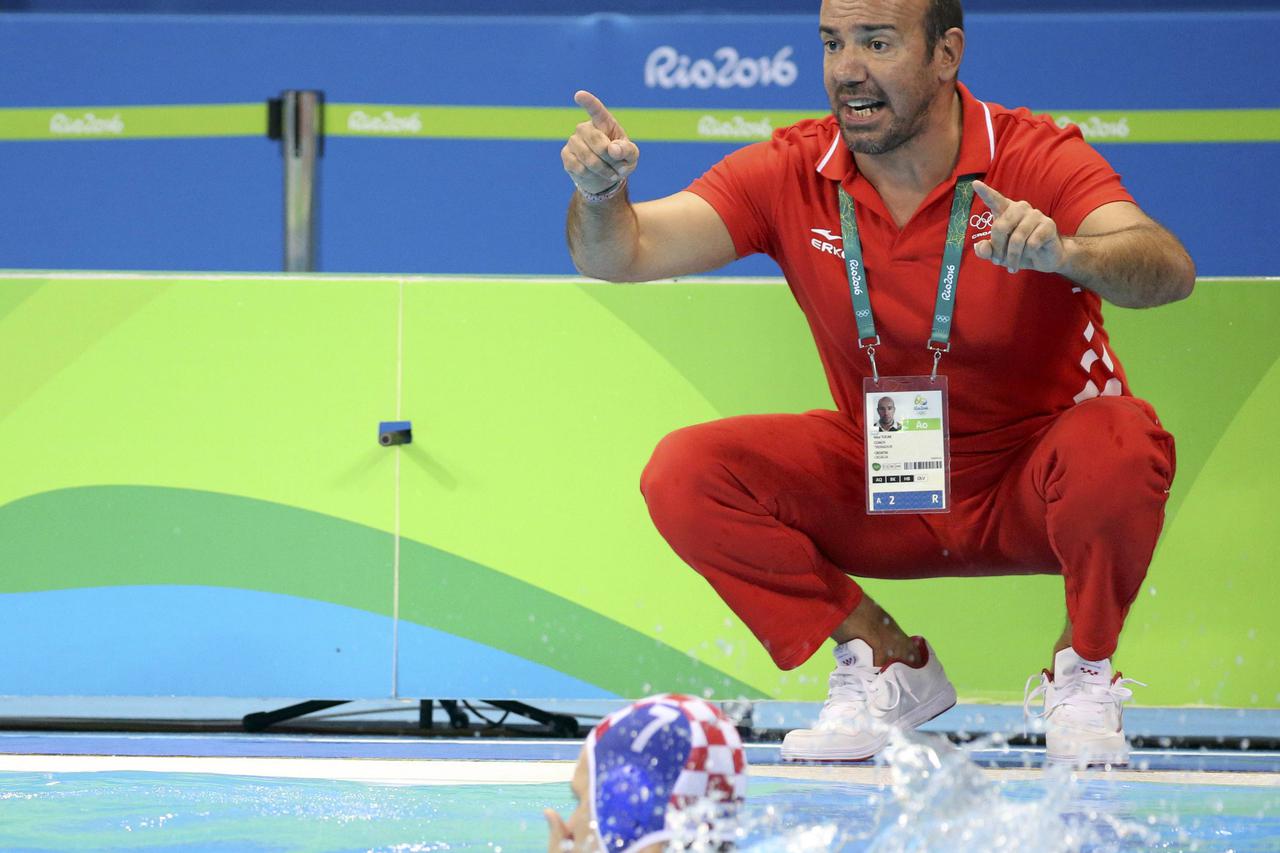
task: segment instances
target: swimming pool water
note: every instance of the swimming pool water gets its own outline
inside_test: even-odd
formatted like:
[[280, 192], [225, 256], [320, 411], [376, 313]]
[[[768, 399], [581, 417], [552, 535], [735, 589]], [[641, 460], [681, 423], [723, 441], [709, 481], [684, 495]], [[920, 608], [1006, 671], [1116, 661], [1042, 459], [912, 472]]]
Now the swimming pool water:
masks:
[[[543, 808], [571, 809], [567, 785], [392, 785], [316, 780], [287, 780], [194, 774], [126, 773], [0, 773], [0, 849], [30, 851], [105, 850], [255, 851], [545, 851]], [[744, 847], [761, 852], [791, 850], [885, 851], [908, 850], [1117, 850], [1280, 851], [1280, 788], [1239, 786], [1089, 781], [1076, 783], [1065, 794], [1049, 781], [1011, 781], [958, 789], [954, 785], [932, 798], [916, 789], [912, 805], [903, 806], [892, 787], [758, 778], [751, 783]]]

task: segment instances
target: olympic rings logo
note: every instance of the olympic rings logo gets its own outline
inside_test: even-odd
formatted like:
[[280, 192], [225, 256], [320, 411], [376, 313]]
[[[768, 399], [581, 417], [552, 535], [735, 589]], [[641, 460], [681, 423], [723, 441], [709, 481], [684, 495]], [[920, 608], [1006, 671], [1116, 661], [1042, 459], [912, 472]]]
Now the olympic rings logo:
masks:
[[976, 214], [971, 216], [969, 221], [971, 226], [980, 229], [988, 229], [992, 227], [994, 219], [993, 214], [989, 211], [980, 214]]

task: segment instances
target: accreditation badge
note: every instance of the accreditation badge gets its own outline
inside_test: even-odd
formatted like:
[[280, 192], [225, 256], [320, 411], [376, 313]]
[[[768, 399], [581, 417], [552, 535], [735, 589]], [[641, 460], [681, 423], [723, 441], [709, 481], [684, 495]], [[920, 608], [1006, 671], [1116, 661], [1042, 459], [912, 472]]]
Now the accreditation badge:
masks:
[[867, 500], [868, 514], [949, 512], [949, 441], [948, 388], [946, 376], [932, 376], [863, 378], [864, 398]]

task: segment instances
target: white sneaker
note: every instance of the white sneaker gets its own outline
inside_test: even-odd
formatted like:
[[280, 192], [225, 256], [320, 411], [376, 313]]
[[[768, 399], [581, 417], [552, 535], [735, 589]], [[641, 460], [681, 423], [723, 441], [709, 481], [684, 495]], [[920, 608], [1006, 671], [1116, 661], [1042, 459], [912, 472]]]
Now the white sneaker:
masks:
[[837, 665], [829, 680], [829, 695], [813, 728], [793, 730], [786, 735], [781, 750], [782, 760], [820, 760], [857, 761], [871, 758], [887, 744], [891, 727], [913, 729], [951, 708], [956, 702], [956, 693], [932, 649], [922, 637], [914, 637], [924, 662], [917, 668], [900, 661], [891, 661], [883, 667], [873, 665], [873, 652], [866, 642], [857, 639], [835, 646]]
[[[1024, 696], [1024, 715], [1028, 718], [1043, 718], [1046, 732], [1046, 756], [1049, 761], [1083, 764], [1128, 764], [1129, 748], [1122, 725], [1123, 703], [1133, 696], [1125, 684], [1147, 685], [1134, 680], [1122, 678], [1120, 673], [1113, 674], [1109, 658], [1099, 662], [1084, 661], [1070, 646], [1055, 654], [1053, 674], [1044, 669], [1039, 675], [1040, 684], [1032, 689], [1036, 674], [1028, 679]], [[1030, 711], [1031, 702], [1040, 695], [1044, 696], [1044, 710], [1036, 715]]]

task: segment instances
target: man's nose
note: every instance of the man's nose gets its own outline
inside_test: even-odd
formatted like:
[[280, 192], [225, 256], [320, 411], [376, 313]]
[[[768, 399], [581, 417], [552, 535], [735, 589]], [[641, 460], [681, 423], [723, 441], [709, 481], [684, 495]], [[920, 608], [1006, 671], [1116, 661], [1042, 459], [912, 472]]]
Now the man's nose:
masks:
[[855, 45], [850, 45], [841, 48], [837, 53], [831, 55], [830, 62], [831, 74], [836, 82], [843, 85], [860, 83], [866, 80], [867, 74], [867, 67]]

